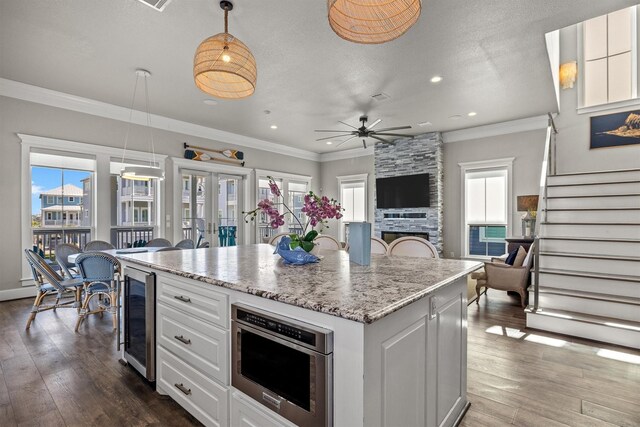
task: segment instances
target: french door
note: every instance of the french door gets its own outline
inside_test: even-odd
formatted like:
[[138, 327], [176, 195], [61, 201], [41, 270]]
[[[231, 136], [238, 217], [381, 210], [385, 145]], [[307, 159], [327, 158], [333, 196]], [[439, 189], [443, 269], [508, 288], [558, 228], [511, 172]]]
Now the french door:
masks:
[[207, 242], [212, 246], [235, 246], [242, 240], [243, 227], [238, 226], [243, 223], [240, 217], [243, 208], [242, 204], [243, 196], [243, 177], [234, 175], [186, 169], [180, 169], [181, 187], [181, 201], [182, 228], [183, 238], [191, 238], [197, 246]]

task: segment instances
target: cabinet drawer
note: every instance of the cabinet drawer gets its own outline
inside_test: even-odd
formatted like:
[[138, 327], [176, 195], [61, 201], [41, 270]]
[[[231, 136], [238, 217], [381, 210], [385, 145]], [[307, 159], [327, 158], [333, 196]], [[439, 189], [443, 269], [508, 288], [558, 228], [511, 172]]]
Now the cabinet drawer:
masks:
[[179, 309], [185, 311], [188, 315], [193, 316], [228, 329], [229, 319], [228, 296], [213, 290], [205, 289], [167, 277], [158, 277], [159, 286], [158, 301]]
[[252, 399], [244, 395], [237, 391], [233, 391], [231, 399], [231, 427], [295, 427], [295, 425], [287, 420], [283, 419], [276, 414], [270, 414]]
[[159, 346], [157, 357], [157, 380], [162, 389], [187, 411], [206, 426], [228, 426], [228, 389], [207, 378], [164, 349]]
[[172, 352], [189, 365], [198, 368], [204, 373], [225, 385], [229, 385], [228, 332], [171, 308], [162, 303], [157, 306], [158, 313], [157, 322], [157, 340], [159, 345]]

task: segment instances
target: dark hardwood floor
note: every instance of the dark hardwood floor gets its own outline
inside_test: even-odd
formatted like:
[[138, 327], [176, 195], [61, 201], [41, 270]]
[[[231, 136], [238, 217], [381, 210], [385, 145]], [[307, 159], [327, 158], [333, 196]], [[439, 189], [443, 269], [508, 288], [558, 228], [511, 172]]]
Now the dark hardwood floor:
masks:
[[[482, 296], [479, 307], [474, 304], [469, 305], [468, 390], [472, 405], [461, 425], [466, 427], [511, 425], [526, 426], [640, 426], [640, 352], [578, 339], [525, 329], [524, 315], [517, 299], [497, 291], [490, 291], [489, 296]], [[129, 368], [119, 364], [110, 317], [91, 316], [77, 335], [73, 330], [77, 314], [71, 308], [39, 314], [30, 331], [23, 330], [32, 300], [18, 300], [0, 303], [0, 426], [188, 426], [200, 424], [170, 399], [159, 395]]]

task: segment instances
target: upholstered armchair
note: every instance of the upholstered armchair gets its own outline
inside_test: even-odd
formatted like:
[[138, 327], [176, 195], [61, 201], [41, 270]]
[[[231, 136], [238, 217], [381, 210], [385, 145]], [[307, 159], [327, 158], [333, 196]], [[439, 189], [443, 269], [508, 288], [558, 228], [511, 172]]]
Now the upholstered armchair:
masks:
[[485, 262], [484, 272], [480, 272], [472, 273], [472, 279], [477, 280], [476, 289], [477, 298], [475, 303], [479, 304], [480, 294], [483, 287], [487, 289], [491, 288], [499, 290], [517, 292], [521, 298], [521, 305], [524, 309], [526, 303], [528, 279], [533, 259], [534, 247], [532, 244], [522, 263], [519, 267], [517, 261], [513, 266], [504, 263], [504, 260], [497, 258], [493, 258], [491, 262]]

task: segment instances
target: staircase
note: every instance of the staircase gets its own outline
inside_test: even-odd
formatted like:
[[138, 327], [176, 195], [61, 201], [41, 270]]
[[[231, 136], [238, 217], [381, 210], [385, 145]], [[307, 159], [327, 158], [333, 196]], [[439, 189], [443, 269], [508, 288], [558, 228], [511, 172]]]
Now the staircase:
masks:
[[[527, 327], [580, 337], [640, 349], [640, 169], [547, 176], [545, 204], [547, 208], [538, 215], [540, 219], [538, 271], [538, 308], [527, 306]], [[531, 305], [535, 300], [533, 284], [529, 289]]]

